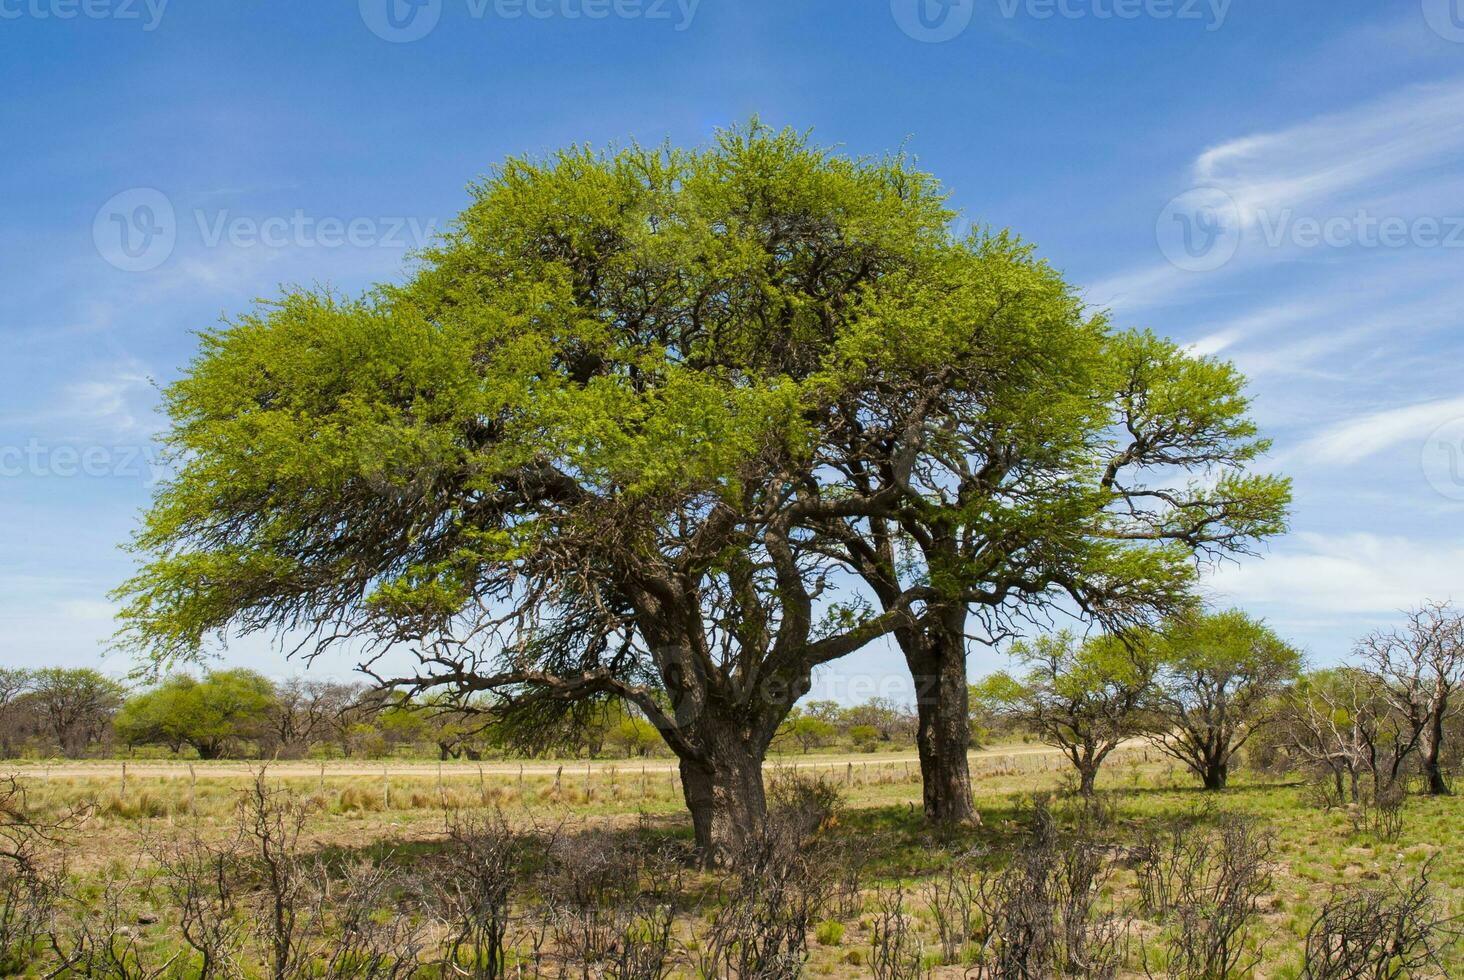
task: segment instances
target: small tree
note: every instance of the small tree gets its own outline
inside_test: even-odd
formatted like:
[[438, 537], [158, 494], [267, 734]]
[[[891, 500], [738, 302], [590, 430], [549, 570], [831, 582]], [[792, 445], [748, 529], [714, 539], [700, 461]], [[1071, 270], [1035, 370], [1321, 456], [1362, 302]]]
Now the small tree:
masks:
[[0, 667], [0, 758], [12, 758], [16, 753], [23, 734], [21, 719], [23, 715], [24, 699], [30, 689], [32, 681], [31, 671], [25, 669]]
[[1326, 775], [1333, 783], [1337, 801], [1361, 801], [1360, 780], [1370, 775], [1375, 795], [1394, 784], [1415, 747], [1417, 735], [1381, 694], [1378, 680], [1367, 672], [1351, 666], [1304, 674], [1283, 699], [1279, 741], [1289, 754], [1307, 767]]
[[130, 698], [116, 719], [117, 736], [130, 744], [162, 743], [178, 751], [185, 745], [193, 748], [202, 760], [222, 758], [242, 740], [262, 738], [274, 705], [274, 687], [264, 676], [244, 668], [209, 672], [202, 680], [186, 675], [173, 676], [154, 689]]
[[826, 744], [837, 735], [837, 728], [831, 722], [801, 709], [794, 708], [779, 730], [779, 739], [794, 741], [805, 754], [816, 748]]
[[1297, 676], [1301, 662], [1300, 654], [1262, 623], [1234, 610], [1212, 615], [1196, 615], [1171, 622], [1155, 645], [1162, 665], [1153, 701], [1157, 723], [1149, 737], [1158, 747], [1188, 767], [1202, 781], [1206, 791], [1225, 788], [1233, 758], [1271, 717], [1268, 708], [1275, 704], [1275, 695]]
[[1378, 680], [1378, 693], [1405, 722], [1408, 740], [1416, 746], [1427, 792], [1431, 795], [1446, 795], [1449, 791], [1440, 762], [1448, 719], [1464, 705], [1456, 695], [1464, 680], [1464, 617], [1447, 603], [1428, 603], [1410, 612], [1402, 628], [1371, 634], [1359, 643], [1357, 652], [1366, 670]]
[[80, 758], [91, 745], [102, 740], [109, 730], [114, 716], [123, 701], [125, 690], [121, 684], [90, 668], [72, 669], [52, 667], [36, 670], [32, 675], [32, 695], [39, 709], [38, 714], [55, 739], [63, 754], [70, 758]]
[[1080, 642], [1072, 633], [1065, 631], [1013, 645], [1011, 653], [1029, 668], [1020, 679], [1003, 672], [992, 676], [974, 688], [979, 700], [996, 712], [1032, 730], [1042, 741], [1062, 750], [1079, 772], [1081, 794], [1093, 795], [1097, 773], [1106, 757], [1123, 742], [1146, 732], [1145, 703], [1151, 692], [1155, 667], [1150, 650], [1143, 643], [1134, 643], [1115, 635], [1101, 634]]

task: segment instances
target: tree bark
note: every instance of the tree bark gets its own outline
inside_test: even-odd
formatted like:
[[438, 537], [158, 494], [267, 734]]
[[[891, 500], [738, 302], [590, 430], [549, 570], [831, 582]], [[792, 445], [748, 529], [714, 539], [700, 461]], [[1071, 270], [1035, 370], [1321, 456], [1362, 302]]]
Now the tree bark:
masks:
[[765, 830], [767, 817], [766, 799], [761, 771], [763, 754], [736, 740], [718, 739], [710, 744], [700, 758], [682, 758], [679, 765], [684, 798], [692, 817], [696, 846], [703, 863], [709, 866], [730, 864]]
[[1205, 791], [1217, 791], [1224, 790], [1228, 783], [1228, 763], [1217, 759], [1207, 760], [1202, 779]]
[[1080, 782], [1079, 793], [1086, 798], [1090, 798], [1096, 795], [1096, 778], [1099, 766], [1094, 763], [1080, 767]]
[[1443, 718], [1436, 713], [1432, 718], [1421, 740], [1420, 749], [1421, 762], [1427, 794], [1434, 796], [1449, 795], [1450, 791], [1443, 775], [1440, 759], [1443, 736]]
[[968, 756], [971, 740], [969, 700], [964, 643], [964, 608], [944, 615], [937, 626], [924, 630], [901, 631], [897, 634], [916, 688], [918, 724], [917, 741], [922, 776], [924, 812], [928, 821], [939, 824], [980, 823], [974, 806]]

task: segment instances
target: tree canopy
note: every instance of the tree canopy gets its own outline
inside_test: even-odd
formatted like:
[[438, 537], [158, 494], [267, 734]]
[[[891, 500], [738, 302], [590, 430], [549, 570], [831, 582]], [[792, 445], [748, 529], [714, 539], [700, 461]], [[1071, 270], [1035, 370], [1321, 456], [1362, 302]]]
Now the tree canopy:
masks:
[[127, 744], [164, 744], [177, 751], [186, 745], [194, 749], [202, 760], [222, 758], [238, 741], [258, 738], [265, 732], [276, 704], [274, 686], [268, 679], [253, 671], [240, 668], [210, 671], [202, 679], [186, 674], [174, 675], [155, 688], [126, 700], [115, 721], [118, 737]]
[[1300, 674], [1302, 655], [1264, 624], [1236, 609], [1207, 615], [1197, 613], [1171, 621], [1154, 639], [1157, 657], [1162, 663], [1153, 701], [1158, 718], [1152, 736], [1157, 745], [1199, 776], [1208, 790], [1225, 788], [1233, 758], [1272, 716], [1277, 696]]
[[[162, 663], [196, 657], [210, 638], [261, 631], [304, 638], [301, 646], [364, 641], [370, 671], [384, 650], [412, 648], [418, 668], [381, 671], [380, 681], [412, 691], [494, 692], [502, 719], [549, 723], [586, 702], [620, 697], [646, 716], [678, 756], [700, 843], [708, 850], [761, 825], [760, 759], [815, 668], [895, 630], [963, 629], [952, 610], [1066, 598], [1112, 620], [1135, 618], [1188, 592], [1195, 549], [1244, 541], [1279, 528], [1288, 491], [1283, 481], [1238, 472], [1260, 452], [1234, 370], [1146, 333], [1117, 331], [1014, 235], [982, 232], [954, 239], [942, 188], [905, 156], [853, 160], [757, 124], [723, 133], [706, 149], [566, 150], [543, 160], [511, 159], [473, 189], [473, 202], [407, 282], [353, 299], [298, 289], [201, 336], [199, 355], [165, 397], [180, 472], [162, 487], [134, 543], [143, 566], [119, 592], [126, 605], [121, 642]], [[1213, 466], [1207, 480], [1134, 485], [1127, 474]]]
[[1088, 796], [1094, 792], [1097, 773], [1105, 759], [1125, 741], [1149, 730], [1145, 707], [1158, 664], [1149, 646], [1118, 635], [1100, 634], [1081, 640], [1066, 630], [1013, 645], [1011, 653], [1028, 668], [1020, 677], [1003, 672], [988, 677], [975, 688], [978, 699], [994, 711], [1014, 719], [1047, 743], [1062, 750], [1079, 773], [1081, 791]]

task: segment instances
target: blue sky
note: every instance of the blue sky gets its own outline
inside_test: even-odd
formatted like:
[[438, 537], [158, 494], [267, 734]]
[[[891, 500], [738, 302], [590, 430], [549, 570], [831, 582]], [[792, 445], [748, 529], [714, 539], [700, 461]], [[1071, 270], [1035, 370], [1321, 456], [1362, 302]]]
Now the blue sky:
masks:
[[[149, 496], [157, 387], [175, 377], [192, 354], [193, 334], [289, 283], [327, 283], [347, 292], [402, 274], [407, 250], [450, 220], [465, 201], [464, 186], [505, 156], [579, 142], [702, 141], [716, 128], [757, 114], [861, 154], [905, 146], [942, 179], [969, 220], [1017, 229], [1121, 324], [1145, 326], [1236, 362], [1252, 376], [1256, 415], [1277, 444], [1270, 464], [1296, 478], [1294, 531], [1251, 559], [1208, 578], [1211, 594], [1264, 616], [1321, 662], [1344, 656], [1353, 639], [1423, 598], [1464, 597], [1464, 388], [1458, 380], [1464, 312], [1464, 0], [1333, 0], [1327, 4], [1254, 0], [322, 0], [0, 0], [0, 189], [0, 332], [0, 663], [95, 664], [112, 627], [106, 593], [130, 568], [119, 547]], [[904, 690], [898, 658], [874, 648], [835, 668], [823, 690], [847, 698]], [[295, 670], [264, 643], [241, 642], [229, 656], [279, 675]]]

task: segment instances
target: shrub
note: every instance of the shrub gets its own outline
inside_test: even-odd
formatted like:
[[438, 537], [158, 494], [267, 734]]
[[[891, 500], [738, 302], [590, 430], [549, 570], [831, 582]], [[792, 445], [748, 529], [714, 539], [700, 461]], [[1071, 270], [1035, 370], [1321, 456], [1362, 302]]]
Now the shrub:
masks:
[[1430, 890], [1430, 875], [1433, 867], [1431, 859], [1411, 881], [1382, 888], [1336, 890], [1320, 911], [1306, 933], [1303, 975], [1308, 980], [1379, 980], [1414, 975], [1430, 967], [1443, 975], [1446, 971], [1438, 956], [1447, 944], [1459, 939], [1446, 933], [1448, 924]]
[[837, 946], [841, 944], [845, 931], [845, 924], [836, 920], [826, 920], [819, 923], [815, 930], [815, 939], [821, 946]]

